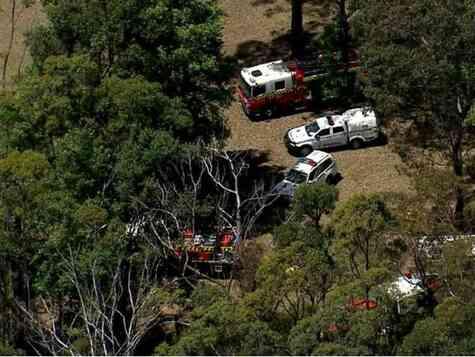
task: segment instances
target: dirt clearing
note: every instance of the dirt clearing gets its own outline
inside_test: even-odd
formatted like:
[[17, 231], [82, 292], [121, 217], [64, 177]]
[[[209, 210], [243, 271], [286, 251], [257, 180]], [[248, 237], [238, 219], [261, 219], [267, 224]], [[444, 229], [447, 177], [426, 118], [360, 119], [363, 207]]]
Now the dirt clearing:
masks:
[[[223, 50], [226, 55], [236, 56], [241, 66], [256, 64], [289, 56], [289, 49], [287, 36], [290, 20], [290, 0], [217, 0], [225, 13], [224, 24], [224, 43]], [[401, 163], [397, 155], [392, 152], [389, 145], [356, 150], [343, 150], [333, 153], [337, 160], [344, 179], [338, 184], [341, 194], [341, 199], [346, 199], [356, 192], [410, 192], [410, 183], [408, 178], [399, 174], [397, 167]], [[252, 122], [243, 114], [238, 102], [234, 102], [225, 113], [232, 133], [227, 146], [235, 149], [256, 149], [269, 154], [269, 165], [288, 167], [295, 162], [295, 158], [288, 154], [282, 139], [288, 129], [301, 124], [313, 117], [313, 113], [303, 113], [262, 122]], [[40, 5], [24, 10], [18, 7], [16, 31], [8, 68], [8, 78], [14, 78], [29, 60], [24, 45], [24, 34], [34, 24], [44, 20]], [[309, 32], [319, 32], [331, 19], [331, 8], [319, 6], [319, 0], [307, 0], [304, 5], [305, 30]], [[11, 0], [0, 0], [0, 62], [8, 47]]]
[[[224, 42], [223, 50], [225, 54], [237, 56], [241, 64], [250, 65], [265, 61], [282, 58], [289, 54], [289, 48], [287, 38], [290, 21], [290, 0], [217, 0], [225, 14]], [[321, 1], [315, 0], [306, 0], [304, 4], [304, 15], [305, 30], [310, 33], [319, 32], [331, 19], [331, 9], [327, 6], [316, 6]]]
[[[290, 5], [288, 0], [219, 0], [225, 14], [224, 41], [224, 51], [226, 55], [236, 56], [242, 65], [251, 65], [278, 59], [287, 55], [289, 51], [286, 34], [289, 28], [290, 16]], [[409, 177], [399, 174], [397, 167], [402, 164], [397, 154], [393, 153], [389, 145], [368, 147], [358, 150], [345, 149], [331, 153], [336, 157], [343, 179], [338, 185], [341, 200], [345, 200], [355, 193], [392, 192], [411, 192]], [[289, 167], [297, 160], [288, 153], [283, 142], [283, 137], [288, 129], [298, 126], [315, 117], [314, 113], [301, 113], [267, 121], [251, 122], [242, 111], [237, 99], [226, 112], [226, 115], [231, 132], [231, 136], [228, 142], [229, 149], [255, 149], [269, 154], [269, 165]], [[312, 32], [319, 31], [328, 20], [331, 13], [329, 9], [318, 7], [316, 1], [307, 1], [304, 9], [305, 29]]]

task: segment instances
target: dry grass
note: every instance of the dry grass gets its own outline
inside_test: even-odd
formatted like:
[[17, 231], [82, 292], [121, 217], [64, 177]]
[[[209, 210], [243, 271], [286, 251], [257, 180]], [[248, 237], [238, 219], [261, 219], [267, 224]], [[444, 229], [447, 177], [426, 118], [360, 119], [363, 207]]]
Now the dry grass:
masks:
[[[284, 36], [289, 27], [290, 15], [290, 8], [288, 0], [219, 0], [226, 15], [224, 33], [224, 50], [227, 55], [236, 55], [244, 65], [277, 59], [279, 55], [285, 55], [289, 49]], [[349, 149], [333, 152], [344, 179], [338, 184], [340, 192], [340, 199], [345, 200], [355, 193], [392, 192], [411, 192], [409, 179], [398, 172], [397, 167], [402, 164], [398, 156], [390, 150], [390, 145], [370, 147], [354, 151]], [[302, 124], [313, 117], [313, 113], [301, 113], [268, 121], [252, 122], [244, 114], [236, 100], [225, 113], [232, 133], [227, 146], [232, 149], [255, 149], [269, 153], [269, 165], [288, 167], [295, 163], [295, 158], [289, 155], [283, 143], [283, 136], [288, 129]], [[317, 7], [317, 1], [307, 1], [305, 11], [305, 27], [307, 31], [318, 31], [329, 20], [330, 10]]]
[[[30, 60], [24, 41], [24, 34], [30, 30], [32, 26], [39, 21], [43, 21], [44, 17], [41, 11], [41, 7], [38, 2], [34, 5], [26, 9], [21, 5], [21, 1], [17, 0], [16, 25], [15, 35], [12, 50], [10, 54], [9, 61], [7, 68], [7, 84], [11, 85], [12, 81], [21, 73]], [[11, 0], [0, 0], [0, 73], [3, 68], [3, 60], [9, 45], [11, 22]]]

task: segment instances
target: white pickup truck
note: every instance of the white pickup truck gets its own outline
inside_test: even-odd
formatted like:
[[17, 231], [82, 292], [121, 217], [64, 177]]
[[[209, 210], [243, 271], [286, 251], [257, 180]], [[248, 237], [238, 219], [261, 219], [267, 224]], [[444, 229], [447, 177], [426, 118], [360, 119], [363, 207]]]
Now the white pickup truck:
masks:
[[379, 124], [374, 111], [370, 108], [355, 108], [346, 111], [339, 115], [330, 115], [318, 118], [310, 123], [296, 128], [290, 129], [286, 134], [284, 138], [285, 143], [289, 150], [300, 152], [301, 156], [305, 156], [316, 149], [322, 149], [342, 146], [350, 144], [355, 149], [359, 148], [365, 143], [376, 140], [380, 137], [381, 132]]

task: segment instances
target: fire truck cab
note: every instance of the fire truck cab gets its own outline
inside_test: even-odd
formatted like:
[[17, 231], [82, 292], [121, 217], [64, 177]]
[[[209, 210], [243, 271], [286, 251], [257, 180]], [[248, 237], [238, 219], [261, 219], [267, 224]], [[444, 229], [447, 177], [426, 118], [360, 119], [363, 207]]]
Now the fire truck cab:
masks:
[[242, 69], [240, 74], [239, 97], [245, 113], [250, 117], [264, 117], [269, 118], [278, 112], [297, 109], [301, 107], [305, 108], [311, 100], [311, 93], [303, 83], [304, 73], [302, 69], [298, 68], [294, 62], [285, 62], [280, 60]]
[[214, 232], [206, 234], [199, 234], [188, 228], [183, 231], [183, 238], [181, 242], [175, 245], [175, 253], [178, 258], [185, 260], [196, 268], [201, 272], [214, 274], [217, 273], [226, 273], [230, 271], [237, 258], [237, 249], [241, 240], [234, 227], [220, 227]]

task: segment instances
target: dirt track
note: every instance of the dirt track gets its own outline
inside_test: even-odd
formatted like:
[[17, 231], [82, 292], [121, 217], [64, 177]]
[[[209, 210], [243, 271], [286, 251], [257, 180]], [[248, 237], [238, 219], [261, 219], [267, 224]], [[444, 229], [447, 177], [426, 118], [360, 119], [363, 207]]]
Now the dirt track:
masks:
[[[289, 25], [290, 8], [287, 0], [219, 0], [225, 13], [224, 44], [224, 54], [237, 56], [243, 66], [273, 60], [289, 53], [285, 35]], [[340, 199], [345, 200], [354, 193], [383, 192], [410, 192], [410, 180], [398, 172], [397, 168], [401, 163], [399, 157], [391, 151], [390, 145], [363, 148], [359, 150], [341, 150], [333, 153], [344, 178], [338, 185], [340, 192]], [[262, 122], [252, 122], [243, 113], [239, 104], [236, 100], [225, 113], [232, 133], [227, 146], [234, 149], [255, 149], [269, 154], [269, 161], [265, 164], [285, 168], [295, 163], [295, 158], [288, 154], [283, 142], [283, 137], [287, 129], [300, 125], [313, 117], [313, 113], [302, 113]], [[315, 9], [317, 1], [306, 2], [305, 15], [305, 26], [308, 31], [318, 31], [323, 23], [328, 22], [329, 11], [325, 9]]]

